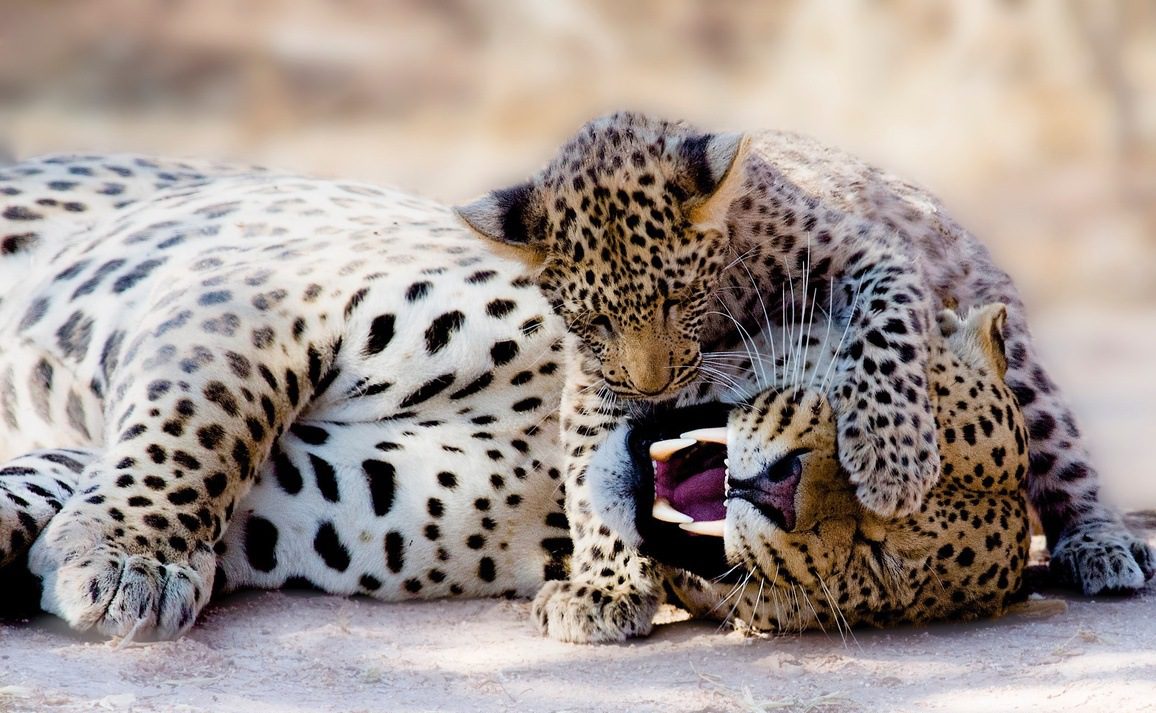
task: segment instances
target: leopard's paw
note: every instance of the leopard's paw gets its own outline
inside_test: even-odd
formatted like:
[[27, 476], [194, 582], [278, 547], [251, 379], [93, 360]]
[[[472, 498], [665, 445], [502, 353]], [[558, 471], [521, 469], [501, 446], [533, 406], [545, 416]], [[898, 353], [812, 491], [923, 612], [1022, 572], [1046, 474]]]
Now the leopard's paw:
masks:
[[1096, 524], [1077, 528], [1061, 538], [1053, 548], [1051, 556], [1051, 571], [1064, 582], [1079, 588], [1088, 596], [1104, 593], [1121, 593], [1139, 590], [1156, 572], [1156, 556], [1148, 543], [1117, 524]]
[[857, 478], [852, 476], [851, 481], [856, 484], [856, 496], [860, 503], [869, 510], [884, 518], [901, 518], [919, 512], [926, 489], [915, 484], [903, 481], [902, 476], [894, 474], [881, 474], [877, 472], [870, 476]]
[[209, 598], [215, 571], [215, 556], [207, 546], [199, 546], [185, 562], [165, 562], [152, 553], [133, 553], [121, 543], [101, 541], [91, 525], [76, 520], [68, 522], [53, 522], [30, 550], [29, 568], [43, 580], [42, 607], [64, 619], [76, 630], [96, 630], [104, 635], [143, 640], [172, 639], [187, 631]]
[[31, 501], [0, 486], [0, 567], [23, 556], [45, 525], [60, 506], [57, 502], [54, 510], [48, 503]]
[[865, 507], [883, 517], [903, 517], [919, 511], [925, 495], [937, 481], [939, 474], [938, 449], [933, 445], [927, 445], [927, 439], [920, 434], [901, 432], [896, 436], [900, 429], [884, 428], [865, 431], [857, 427], [843, 430], [840, 435], [839, 454], [841, 463], [848, 473], [851, 482], [857, 486], [857, 497]]
[[69, 449], [35, 451], [0, 465], [0, 567], [25, 555], [32, 543], [73, 494], [76, 475], [82, 467], [83, 452]]
[[641, 593], [633, 589], [609, 590], [576, 582], [550, 581], [540, 590], [533, 604], [533, 616], [539, 631], [550, 638], [576, 643], [620, 642], [628, 638], [648, 635], [652, 629], [654, 616], [659, 604], [657, 595]]

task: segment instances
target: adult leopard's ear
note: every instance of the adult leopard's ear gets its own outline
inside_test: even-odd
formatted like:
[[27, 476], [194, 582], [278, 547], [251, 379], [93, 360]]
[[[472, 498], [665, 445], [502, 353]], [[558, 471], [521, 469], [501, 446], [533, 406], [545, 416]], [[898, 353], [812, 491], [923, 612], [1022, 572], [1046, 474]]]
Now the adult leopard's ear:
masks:
[[493, 191], [468, 204], [455, 207], [453, 212], [475, 232], [492, 243], [499, 253], [518, 259], [532, 266], [538, 265], [543, 261], [545, 253], [545, 214], [540, 195], [530, 181], [510, 187]]
[[989, 367], [1000, 379], [1004, 378], [1007, 368], [1006, 347], [1004, 335], [1007, 319], [1007, 306], [1002, 303], [991, 303], [970, 308], [965, 318], [961, 319], [948, 309], [939, 314], [940, 331], [955, 353], [974, 367]]
[[1007, 306], [1002, 303], [992, 303], [982, 308], [980, 314], [984, 324], [983, 332], [986, 336], [986, 343], [995, 369], [1000, 378], [1004, 378], [1007, 370], [1006, 343], [1004, 337], [1004, 332], [1007, 321]]
[[697, 134], [682, 140], [677, 150], [680, 185], [688, 195], [684, 207], [691, 223], [696, 229], [726, 231], [726, 215], [731, 205], [743, 192], [746, 177], [744, 167], [750, 144], [749, 137], [742, 133]]

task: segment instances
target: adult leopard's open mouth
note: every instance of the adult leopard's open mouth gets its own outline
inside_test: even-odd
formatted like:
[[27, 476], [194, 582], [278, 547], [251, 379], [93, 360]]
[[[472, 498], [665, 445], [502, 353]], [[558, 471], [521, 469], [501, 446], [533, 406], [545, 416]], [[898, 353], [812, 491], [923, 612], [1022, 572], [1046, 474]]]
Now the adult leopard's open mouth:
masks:
[[726, 514], [726, 453], [724, 425], [733, 404], [708, 403], [679, 408], [657, 406], [630, 421], [627, 444], [634, 473], [632, 489], [635, 528], [641, 538], [640, 552], [659, 562], [711, 579], [722, 577], [727, 581], [746, 572], [739, 572], [727, 561], [723, 536]]
[[801, 459], [810, 449], [796, 449], [767, 464], [754, 476], [736, 480], [731, 477], [727, 455], [727, 431], [725, 427], [695, 429], [681, 434], [678, 438], [661, 440], [651, 444], [649, 451], [653, 466], [655, 498], [651, 514], [655, 519], [674, 524], [692, 534], [725, 537], [727, 501], [740, 500], [750, 505], [775, 527], [788, 532], [795, 530], [797, 515], [796, 499], [802, 479]]
[[655, 519], [678, 525], [682, 530], [699, 535], [723, 537], [725, 529], [726, 505], [726, 427], [713, 427], [696, 429], [683, 433], [679, 437], [655, 442], [648, 448], [654, 474], [655, 499], [651, 514]]

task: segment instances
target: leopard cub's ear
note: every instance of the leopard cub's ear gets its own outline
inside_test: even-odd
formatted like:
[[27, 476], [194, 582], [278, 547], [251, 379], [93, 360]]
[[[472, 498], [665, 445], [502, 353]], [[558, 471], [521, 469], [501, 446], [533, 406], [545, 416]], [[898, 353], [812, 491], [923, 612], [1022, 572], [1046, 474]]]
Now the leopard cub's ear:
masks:
[[717, 230], [726, 234], [726, 216], [732, 203], [743, 194], [746, 177], [744, 167], [750, 144], [749, 137], [742, 133], [697, 134], [683, 139], [677, 149], [678, 181], [688, 195], [685, 205], [687, 216], [694, 227], [700, 230]]
[[490, 242], [499, 254], [518, 259], [531, 266], [540, 265], [545, 256], [545, 213], [540, 194], [530, 181], [510, 187], [490, 192], [470, 203], [454, 208], [454, 212], [473, 231]]

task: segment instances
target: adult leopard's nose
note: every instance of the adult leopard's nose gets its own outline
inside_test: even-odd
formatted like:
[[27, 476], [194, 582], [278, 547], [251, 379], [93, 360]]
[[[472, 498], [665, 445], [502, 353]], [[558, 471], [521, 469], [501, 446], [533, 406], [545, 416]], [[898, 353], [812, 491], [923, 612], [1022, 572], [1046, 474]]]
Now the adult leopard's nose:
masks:
[[797, 497], [802, 474], [802, 464], [797, 454], [789, 454], [761, 468], [757, 475], [744, 478], [729, 474], [727, 480], [728, 489], [727, 498], [747, 501], [781, 529], [791, 531], [796, 527], [797, 513]]

